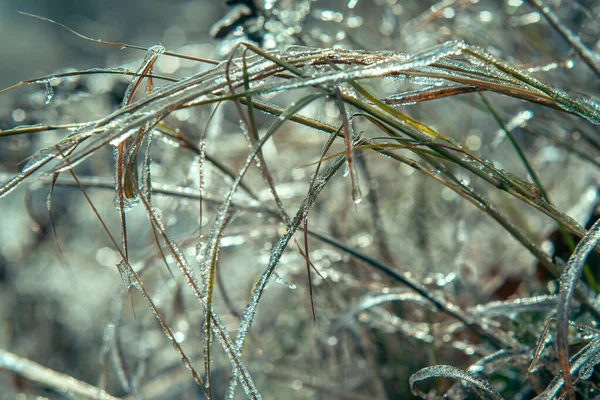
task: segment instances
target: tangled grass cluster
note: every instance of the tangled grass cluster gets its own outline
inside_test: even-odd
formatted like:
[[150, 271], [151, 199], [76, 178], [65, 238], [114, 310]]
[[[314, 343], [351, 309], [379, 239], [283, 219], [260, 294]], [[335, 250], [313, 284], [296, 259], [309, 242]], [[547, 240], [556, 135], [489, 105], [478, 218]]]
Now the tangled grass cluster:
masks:
[[[0, 320], [5, 328], [0, 334], [0, 385], [11, 395], [107, 399], [124, 398], [406, 398], [412, 394], [424, 398], [596, 398], [598, 394], [599, 333], [598, 188], [600, 104], [598, 100], [598, 3], [574, 2], [445, 0], [438, 3], [354, 0], [339, 2], [269, 0], [262, 3], [231, 0], [231, 11], [211, 29], [217, 39], [213, 54], [190, 54], [151, 45], [137, 65], [61, 71], [19, 83], [3, 92], [27, 85], [30, 91], [14, 98], [14, 107], [1, 115], [2, 216], [5, 225], [0, 242]], [[52, 21], [85, 40], [132, 50], [140, 47], [88, 38]]]

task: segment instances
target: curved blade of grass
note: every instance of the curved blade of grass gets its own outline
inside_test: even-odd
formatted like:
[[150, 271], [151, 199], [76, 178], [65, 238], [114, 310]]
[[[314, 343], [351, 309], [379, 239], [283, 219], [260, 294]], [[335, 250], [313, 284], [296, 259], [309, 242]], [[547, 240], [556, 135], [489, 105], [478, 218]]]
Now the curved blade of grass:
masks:
[[482, 391], [494, 400], [503, 400], [503, 398], [488, 381], [474, 374], [448, 365], [436, 365], [438, 366], [427, 367], [420, 370], [411, 376], [409, 380], [410, 389], [413, 394], [427, 400], [430, 397], [416, 387], [416, 383], [430, 378], [441, 377], [456, 379], [466, 382], [473, 386], [478, 391]]
[[[58, 78], [99, 74], [113, 74], [140, 77], [137, 73], [121, 67], [115, 68], [95, 68], [83, 70], [70, 71], [55, 73], [48, 75], [22, 81], [18, 83], [0, 90], [0, 94], [1, 94], [25, 85], [45, 83]], [[141, 77], [151, 77], [155, 79], [159, 79], [177, 83], [178, 79], [161, 75], [150, 74]]]
[[519, 298], [515, 300], [495, 301], [489, 302], [484, 304], [480, 304], [470, 309], [471, 312], [490, 318], [498, 316], [506, 316], [513, 315], [524, 312], [545, 311], [554, 310], [558, 302], [557, 296], [553, 295], [539, 295], [539, 296]]
[[119, 400], [120, 398], [113, 396], [105, 391], [88, 383], [76, 379], [71, 376], [61, 373], [45, 367], [32, 361], [0, 348], [0, 369], [11, 371], [17, 375], [31, 381], [53, 389], [60, 393], [69, 393], [91, 399], [98, 400]]
[[78, 145], [89, 137], [90, 133], [75, 133], [62, 140], [58, 143], [50, 147], [41, 150], [32, 155], [20, 173], [15, 176], [8, 181], [0, 185], [0, 198], [6, 195], [12, 191], [27, 178], [38, 171], [47, 164], [57, 158], [65, 154], [70, 154]]
[[576, 286], [580, 278], [586, 259], [600, 240], [600, 220], [597, 220], [580, 242], [571, 256], [564, 270], [560, 280], [559, 303], [557, 310], [557, 346], [560, 363], [565, 386], [569, 397], [574, 400], [574, 390], [570, 370], [568, 351], [568, 325], [571, 303], [573, 299]]

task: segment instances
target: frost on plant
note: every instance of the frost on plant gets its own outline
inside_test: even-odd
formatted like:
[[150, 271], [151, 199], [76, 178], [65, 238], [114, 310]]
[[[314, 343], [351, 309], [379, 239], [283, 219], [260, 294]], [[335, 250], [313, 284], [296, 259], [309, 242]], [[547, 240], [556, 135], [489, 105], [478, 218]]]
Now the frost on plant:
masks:
[[97, 25], [72, 27], [40, 17], [34, 23], [47, 24], [75, 42], [108, 52], [107, 64], [45, 72], [0, 91], [10, 106], [0, 111], [0, 221], [0, 320], [7, 329], [0, 332], [0, 385], [11, 396], [114, 398], [380, 398], [594, 398], [598, 396], [600, 256], [598, 243], [600, 142], [597, 136], [600, 114], [597, 47], [599, 6], [592, 2], [454, 0], [434, 1], [303, 0], [225, 1], [222, 8], [200, 0], [172, 6], [174, 15], [185, 15], [196, 7], [207, 7], [202, 37], [195, 28], [161, 14], [162, 44], [137, 45], [90, 38]]

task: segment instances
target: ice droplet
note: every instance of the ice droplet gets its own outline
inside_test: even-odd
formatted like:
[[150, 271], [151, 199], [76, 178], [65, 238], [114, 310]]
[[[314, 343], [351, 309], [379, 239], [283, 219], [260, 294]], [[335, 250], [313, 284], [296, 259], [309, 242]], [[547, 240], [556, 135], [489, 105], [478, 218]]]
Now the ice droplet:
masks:
[[347, 162], [344, 168], [343, 175], [344, 178], [348, 177], [348, 176], [350, 173], [350, 168], [348, 164]]
[[45, 104], [49, 104], [55, 95], [54, 90], [52, 86], [49, 81], [47, 81], [43, 84], [45, 85]]
[[[191, 370], [193, 366], [192, 360], [188, 358], [190, 357], [185, 356], [187, 357], [182, 357], [182, 359], [181, 360], [186, 369]], [[208, 385], [207, 386], [208, 388]]]
[[273, 281], [285, 285], [288, 289], [293, 290], [297, 289], [296, 285], [283, 279], [278, 273], [274, 271], [273, 274]]
[[356, 186], [353, 190], [352, 194], [352, 198], [355, 204], [359, 204], [362, 200], [363, 196], [359, 186]]
[[126, 263], [125, 260], [121, 260], [117, 265], [117, 267], [121, 276], [121, 278], [126, 290], [129, 290], [132, 285], [132, 276]]
[[360, 187], [357, 174], [355, 173], [353, 174], [352, 175], [352, 198], [355, 204], [359, 204], [362, 200], [363, 196]]

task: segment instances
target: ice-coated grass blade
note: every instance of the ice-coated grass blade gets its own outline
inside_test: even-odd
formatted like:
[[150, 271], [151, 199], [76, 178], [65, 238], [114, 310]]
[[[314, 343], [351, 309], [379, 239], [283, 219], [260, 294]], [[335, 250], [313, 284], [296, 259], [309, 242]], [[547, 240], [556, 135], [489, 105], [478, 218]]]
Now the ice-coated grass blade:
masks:
[[410, 387], [413, 394], [424, 399], [429, 399], [428, 395], [417, 388], [416, 383], [425, 380], [433, 378], [441, 377], [461, 380], [471, 385], [478, 392], [483, 392], [490, 398], [497, 400], [503, 400], [503, 398], [488, 381], [472, 373], [447, 365], [438, 365], [436, 366], [426, 367], [411, 376], [409, 380]]
[[566, 390], [570, 398], [574, 398], [574, 390], [570, 370], [568, 347], [568, 332], [571, 304], [573, 299], [576, 286], [580, 279], [585, 263], [586, 259], [600, 240], [600, 221], [598, 219], [582, 239], [569, 259], [561, 277], [560, 281], [559, 302], [557, 310], [557, 346], [560, 364]]
[[21, 377], [46, 387], [51, 388], [59, 393], [81, 396], [87, 398], [95, 400], [119, 400], [120, 398], [114, 396], [99, 388], [65, 374], [52, 370], [30, 360], [19, 356], [0, 348], [0, 369], [11, 371]]

